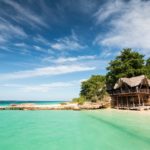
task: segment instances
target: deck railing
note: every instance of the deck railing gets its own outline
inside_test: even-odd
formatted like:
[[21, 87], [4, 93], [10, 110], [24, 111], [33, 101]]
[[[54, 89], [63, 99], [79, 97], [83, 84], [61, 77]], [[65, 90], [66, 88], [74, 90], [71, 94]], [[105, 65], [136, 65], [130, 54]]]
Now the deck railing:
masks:
[[130, 94], [135, 93], [143, 93], [150, 94], [150, 89], [149, 89], [143, 88], [145, 89], [130, 89], [126, 90], [122, 89], [116, 90], [110, 92], [110, 95], [121, 94], [123, 94], [132, 93]]

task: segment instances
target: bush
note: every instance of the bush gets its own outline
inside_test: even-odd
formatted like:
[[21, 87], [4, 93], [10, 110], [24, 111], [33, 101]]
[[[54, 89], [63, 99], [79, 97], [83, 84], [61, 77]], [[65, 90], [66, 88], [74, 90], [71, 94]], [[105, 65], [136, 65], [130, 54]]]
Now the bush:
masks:
[[74, 97], [72, 101], [78, 103], [80, 105], [81, 105], [85, 102], [85, 98], [82, 96], [81, 97], [75, 98]]
[[65, 102], [63, 102], [59, 104], [63, 105], [66, 105], [68, 103]]

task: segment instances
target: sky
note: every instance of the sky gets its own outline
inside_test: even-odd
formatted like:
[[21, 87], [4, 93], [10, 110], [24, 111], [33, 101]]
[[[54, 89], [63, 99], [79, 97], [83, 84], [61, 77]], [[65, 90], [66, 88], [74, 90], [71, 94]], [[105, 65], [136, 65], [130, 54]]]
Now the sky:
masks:
[[106, 68], [109, 62], [115, 58], [123, 48], [130, 48], [145, 55], [146, 58], [150, 56], [150, 0], [24, 0], [0, 0], [0, 100], [70, 100], [79, 95], [81, 82], [87, 80], [92, 75], [98, 74], [105, 75], [107, 72]]

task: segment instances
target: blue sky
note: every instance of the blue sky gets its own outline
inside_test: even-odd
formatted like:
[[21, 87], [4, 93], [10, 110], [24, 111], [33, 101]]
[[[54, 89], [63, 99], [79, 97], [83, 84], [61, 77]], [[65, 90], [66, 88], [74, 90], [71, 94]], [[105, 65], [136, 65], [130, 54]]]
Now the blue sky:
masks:
[[146, 57], [150, 57], [150, 1], [146, 0], [75, 0], [25, 0], [0, 0], [0, 82], [0, 100], [70, 100], [74, 97], [78, 96], [81, 82], [87, 79], [94, 74], [106, 74], [106, 67], [109, 61], [113, 59], [119, 53], [121, 49], [129, 47], [135, 50], [143, 53]]

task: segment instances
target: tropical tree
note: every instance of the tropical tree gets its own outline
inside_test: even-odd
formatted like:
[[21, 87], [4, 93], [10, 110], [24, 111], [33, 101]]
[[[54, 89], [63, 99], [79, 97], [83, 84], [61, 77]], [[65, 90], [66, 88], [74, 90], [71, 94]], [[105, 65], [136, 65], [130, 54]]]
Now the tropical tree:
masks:
[[84, 98], [88, 101], [94, 101], [101, 100], [106, 93], [105, 78], [105, 76], [99, 75], [92, 75], [94, 76], [90, 76], [92, 77], [86, 81], [82, 82], [80, 94], [80, 96], [86, 97]]
[[[112, 60], [107, 68], [108, 72], [106, 75], [106, 82], [108, 86], [112, 87], [119, 78], [124, 77], [131, 77], [141, 75], [146, 73], [144, 61], [144, 55], [141, 54], [137, 52], [135, 52], [128, 48], [129, 49], [124, 49], [120, 52], [122, 53], [116, 57], [115, 60]], [[148, 64], [150, 62], [149, 60]]]
[[147, 75], [150, 79], [150, 59], [149, 57], [146, 61], [146, 65], [145, 65], [147, 73]]
[[146, 66], [150, 66], [150, 59], [149, 57], [146, 61]]

